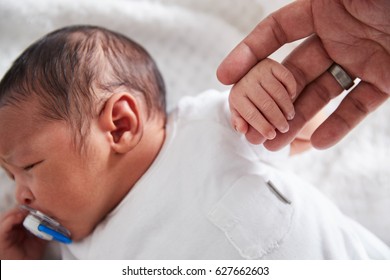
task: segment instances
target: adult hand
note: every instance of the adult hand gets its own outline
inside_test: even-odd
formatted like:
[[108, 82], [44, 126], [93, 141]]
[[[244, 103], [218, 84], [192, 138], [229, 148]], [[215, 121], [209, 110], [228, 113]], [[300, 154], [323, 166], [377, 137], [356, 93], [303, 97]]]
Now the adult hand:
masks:
[[[297, 0], [270, 15], [258, 24], [255, 28], [225, 59], [218, 68], [217, 75], [219, 80], [225, 84], [233, 84], [240, 80], [258, 61], [267, 57], [284, 44], [303, 38], [308, 38], [282, 62], [293, 74], [297, 81], [297, 91], [299, 95], [294, 104], [296, 112], [295, 118], [290, 123], [290, 131], [283, 134], [279, 133], [275, 139], [267, 141], [264, 145], [271, 150], [277, 150], [291, 142], [302, 127], [323, 107], [333, 98], [340, 94], [343, 90], [336, 80], [327, 70], [334, 62], [340, 65], [352, 78], [359, 77], [362, 81], [344, 99], [336, 110], [314, 133], [311, 139], [313, 146], [317, 148], [326, 148], [332, 146], [340, 140], [367, 115], [390, 97], [390, 0]], [[252, 127], [248, 133], [247, 138], [254, 139], [262, 136]]]

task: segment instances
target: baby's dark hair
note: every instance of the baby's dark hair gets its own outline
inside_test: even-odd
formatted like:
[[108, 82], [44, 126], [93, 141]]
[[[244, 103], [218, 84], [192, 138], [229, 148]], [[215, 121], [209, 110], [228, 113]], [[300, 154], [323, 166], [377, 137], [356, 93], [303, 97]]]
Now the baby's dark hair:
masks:
[[100, 27], [83, 25], [66, 27], [50, 33], [28, 47], [16, 60], [0, 82], [0, 106], [11, 105], [17, 105], [33, 97], [37, 98], [40, 105], [40, 115], [49, 120], [63, 120], [70, 123], [75, 132], [75, 136], [81, 140], [89, 133], [90, 119], [99, 113], [105, 101], [109, 98], [111, 93], [124, 89], [142, 99], [146, 105], [148, 118], [159, 116], [166, 118], [165, 86], [161, 75], [154, 61], [145, 49], [130, 39], [118, 33]]

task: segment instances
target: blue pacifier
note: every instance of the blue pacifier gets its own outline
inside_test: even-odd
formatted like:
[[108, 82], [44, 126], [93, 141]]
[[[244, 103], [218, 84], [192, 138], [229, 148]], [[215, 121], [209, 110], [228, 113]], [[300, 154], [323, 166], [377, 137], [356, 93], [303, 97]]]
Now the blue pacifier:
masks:
[[39, 211], [25, 205], [20, 205], [20, 208], [24, 210], [29, 211], [29, 213], [26, 217], [23, 222], [23, 226], [30, 232], [36, 236], [42, 239], [47, 240], [53, 240], [67, 244], [73, 243], [70, 237], [70, 232], [64, 227], [60, 225], [60, 223]]

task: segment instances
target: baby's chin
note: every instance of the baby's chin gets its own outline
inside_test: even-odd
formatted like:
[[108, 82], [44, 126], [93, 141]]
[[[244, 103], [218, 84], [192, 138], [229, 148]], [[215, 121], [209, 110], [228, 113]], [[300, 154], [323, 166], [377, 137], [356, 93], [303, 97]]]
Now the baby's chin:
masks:
[[78, 220], [67, 221], [67, 223], [64, 222], [63, 225], [64, 226], [69, 230], [71, 234], [71, 238], [73, 242], [77, 242], [81, 241], [87, 237], [91, 234], [92, 234], [96, 227], [100, 222], [103, 218], [98, 220], [96, 223], [92, 218], [88, 218], [90, 219], [84, 219], [80, 221]]
[[88, 236], [93, 232], [93, 228], [91, 226], [90, 228], [86, 227], [75, 228], [69, 227], [68, 229], [70, 230], [71, 234], [71, 238], [73, 242], [78, 242], [82, 240]]

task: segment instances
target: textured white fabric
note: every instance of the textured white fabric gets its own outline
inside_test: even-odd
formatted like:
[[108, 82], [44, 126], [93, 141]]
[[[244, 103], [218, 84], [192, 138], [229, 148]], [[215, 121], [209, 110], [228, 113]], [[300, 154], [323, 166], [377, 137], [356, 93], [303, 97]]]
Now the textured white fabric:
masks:
[[[390, 258], [390, 248], [340, 213], [333, 205], [310, 186], [302, 182], [290, 174], [284, 174], [262, 160], [265, 150], [249, 144], [230, 127], [227, 94], [209, 90], [197, 97], [185, 97], [169, 118], [167, 126], [167, 137], [162, 149], [154, 163], [114, 211], [83, 241], [63, 247], [63, 258], [92, 259], [345, 259]], [[275, 165], [282, 159], [274, 152], [275, 158], [271, 163]], [[267, 185], [268, 180], [272, 182], [272, 186]], [[281, 152], [282, 157], [288, 154]]]
[[[216, 68], [225, 55], [267, 14], [290, 1], [288, 0], [157, 0], [113, 0], [109, 1], [81, 0], [0, 0], [0, 77], [19, 53], [32, 42], [53, 29], [67, 25], [84, 23], [101, 25], [125, 34], [145, 45], [160, 66], [167, 84], [169, 109], [174, 107], [178, 99], [185, 94], [193, 95], [208, 88], [225, 89], [218, 82], [215, 76]], [[388, 123], [390, 116], [390, 104], [385, 104], [362, 123], [340, 143], [334, 147], [325, 151], [317, 151], [313, 150], [285, 161], [284, 166], [286, 170], [292, 171], [302, 178], [309, 181], [334, 201], [344, 213], [352, 217], [374, 232], [390, 246], [390, 221], [387, 217], [390, 210], [390, 174], [389, 170], [390, 148], [390, 127]], [[0, 169], [0, 212], [10, 208], [13, 203], [13, 185]], [[274, 57], [280, 60], [290, 48], [289, 46]]]

